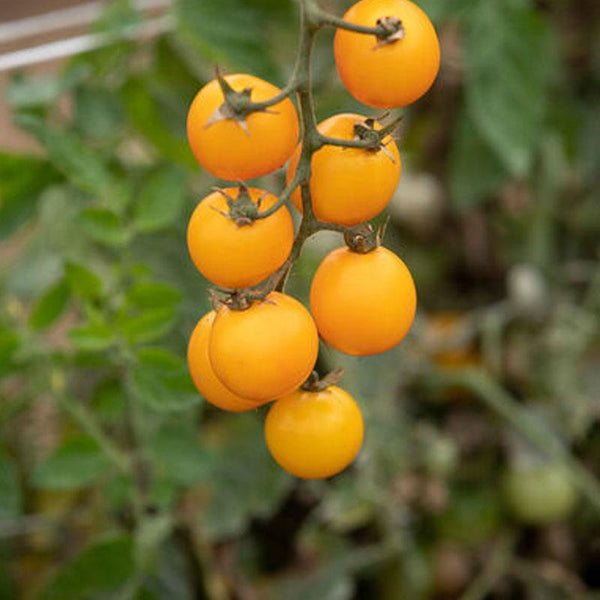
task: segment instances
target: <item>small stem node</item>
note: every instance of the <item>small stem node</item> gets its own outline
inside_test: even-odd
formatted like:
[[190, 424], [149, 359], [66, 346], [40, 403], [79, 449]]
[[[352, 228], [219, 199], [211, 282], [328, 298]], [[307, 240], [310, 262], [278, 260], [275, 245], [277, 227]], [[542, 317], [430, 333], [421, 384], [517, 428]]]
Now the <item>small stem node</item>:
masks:
[[318, 392], [326, 390], [329, 386], [336, 385], [343, 378], [344, 372], [344, 368], [337, 368], [323, 377], [319, 377], [317, 371], [313, 371], [306, 381], [301, 387], [302, 390], [312, 392]]
[[374, 250], [379, 246], [380, 242], [378, 233], [373, 228], [370, 224], [366, 224], [352, 230], [349, 230], [344, 233], [344, 240], [351, 251], [361, 254], [365, 254]]

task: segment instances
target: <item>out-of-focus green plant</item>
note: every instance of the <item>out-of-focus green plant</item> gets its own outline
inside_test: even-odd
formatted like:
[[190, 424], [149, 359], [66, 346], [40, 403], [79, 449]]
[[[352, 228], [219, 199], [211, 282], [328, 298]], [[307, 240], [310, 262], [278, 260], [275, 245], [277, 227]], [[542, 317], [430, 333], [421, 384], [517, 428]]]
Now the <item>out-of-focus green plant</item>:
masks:
[[[226, 417], [207, 407], [192, 386], [184, 364], [185, 342], [194, 323], [207, 309], [206, 286], [184, 253], [184, 230], [195, 203], [213, 182], [198, 169], [186, 144], [184, 126], [188, 104], [219, 62], [228, 71], [247, 71], [284, 85], [296, 43], [295, 3], [270, 0], [178, 0], [171, 9], [176, 25], [174, 32], [141, 42], [124, 41], [77, 57], [53, 76], [16, 75], [5, 92], [17, 123], [36, 140], [41, 151], [29, 156], [0, 152], [0, 598], [299, 598], [306, 599], [483, 597], [586, 598], [599, 586], [594, 536], [600, 523], [597, 472], [600, 444], [597, 428], [600, 348], [600, 168], [597, 28], [587, 2], [425, 0], [420, 3], [438, 25], [443, 48], [442, 73], [428, 99], [409, 109], [400, 141], [405, 173], [393, 205], [387, 243], [400, 247], [416, 278], [421, 308], [412, 337], [401, 349], [363, 360], [325, 351], [322, 367], [347, 367], [346, 384], [364, 408], [370, 435], [355, 468], [328, 482], [300, 484], [273, 465], [259, 433], [264, 414]], [[502, 473], [521, 465], [557, 463], [578, 492], [580, 509], [545, 527], [525, 525], [501, 496]], [[314, 72], [319, 118], [358, 107], [332, 75], [331, 37], [323, 32], [316, 51]], [[327, 234], [309, 244], [289, 281], [296, 294], [305, 298], [309, 281], [328, 243]], [[97, 29], [115, 33], [143, 18], [125, 1], [109, 2]], [[260, 183], [269, 190], [283, 189], [278, 173]], [[332, 0], [326, 8], [341, 15], [350, 3]]]

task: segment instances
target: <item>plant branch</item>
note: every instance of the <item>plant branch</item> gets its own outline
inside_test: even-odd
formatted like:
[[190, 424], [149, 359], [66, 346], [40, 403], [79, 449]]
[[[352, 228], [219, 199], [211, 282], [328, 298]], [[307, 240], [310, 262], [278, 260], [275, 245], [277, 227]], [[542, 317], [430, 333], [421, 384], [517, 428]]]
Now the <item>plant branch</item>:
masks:
[[379, 19], [374, 27], [366, 26], [353, 23], [328, 13], [319, 7], [314, 0], [309, 0], [306, 4], [308, 17], [311, 24], [316, 28], [320, 28], [326, 26], [330, 26], [335, 28], [366, 35], [373, 35], [377, 38], [378, 44], [374, 47], [393, 42], [404, 37], [404, 28], [400, 19], [394, 15], [386, 15]]
[[596, 477], [573, 456], [565, 446], [556, 442], [555, 438], [548, 433], [543, 423], [538, 422], [531, 413], [524, 408], [490, 376], [482, 370], [476, 369], [466, 369], [450, 373], [438, 372], [435, 376], [437, 383], [447, 386], [461, 386], [470, 390], [476, 395], [494, 411], [504, 418], [514, 429], [520, 433], [534, 446], [551, 458], [561, 461], [567, 466], [573, 479], [573, 483], [595, 508], [600, 512], [600, 483]]
[[131, 472], [132, 465], [130, 459], [105, 433], [93, 415], [82, 404], [65, 394], [60, 394], [57, 398], [62, 407], [73, 417], [87, 434], [97, 442], [106, 455], [120, 471], [127, 474]]
[[303, 214], [288, 260], [270, 279], [269, 289], [283, 290], [289, 270], [298, 257], [305, 240], [318, 230], [312, 206], [309, 182], [311, 173], [311, 161], [313, 153], [321, 146], [315, 117], [311, 86], [311, 68], [312, 50], [317, 29], [310, 20], [310, 0], [301, 0], [300, 30], [301, 29], [298, 57], [295, 69], [296, 86], [302, 135], [302, 147], [294, 178], [282, 196], [289, 192], [299, 185], [301, 190]]
[[267, 100], [259, 102], [251, 102], [247, 105], [250, 111], [260, 111], [275, 105], [283, 101], [295, 92], [297, 88], [297, 79], [294, 72], [289, 82], [278, 94]]
[[380, 26], [371, 27], [355, 24], [321, 10], [317, 9], [313, 14], [316, 19], [319, 26], [328, 26], [353, 32], [368, 35], [373, 35], [379, 38], [386, 37], [386, 32], [384, 28]]
[[482, 572], [475, 578], [460, 598], [460, 600], [483, 600], [494, 587], [497, 582], [505, 573], [510, 564], [512, 557], [512, 553], [516, 539], [514, 532], [512, 532], [498, 541]]
[[[252, 110], [263, 110], [277, 104], [290, 96], [298, 90], [302, 75], [301, 73], [303, 65], [302, 54], [305, 48], [304, 45], [305, 41], [301, 33], [300, 40], [294, 67], [290, 79], [284, 88], [275, 96], [267, 100], [259, 102], [251, 102], [248, 107]], [[304, 23], [301, 23], [301, 30], [304, 27]]]
[[311, 70], [312, 51], [316, 33], [322, 25], [341, 23], [355, 30], [385, 37], [394, 33], [383, 25], [373, 28], [364, 28], [346, 23], [321, 11], [312, 0], [300, 0], [300, 37], [297, 58], [291, 79], [281, 93], [267, 101], [260, 103], [249, 103], [247, 109], [260, 110], [277, 103], [295, 91], [297, 96], [299, 117], [301, 128], [301, 149], [294, 177], [280, 195], [276, 203], [255, 217], [259, 219], [269, 217], [287, 203], [293, 191], [299, 186], [302, 200], [302, 217], [288, 258], [284, 264], [263, 283], [251, 289], [241, 291], [248, 302], [263, 299], [273, 290], [280, 291], [284, 288], [290, 269], [298, 258], [304, 243], [311, 235], [323, 230], [333, 231], [345, 234], [354, 232], [356, 228], [350, 228], [318, 220], [313, 211], [310, 187], [311, 165], [312, 155], [325, 144], [371, 150], [381, 148], [383, 139], [396, 124], [397, 120], [365, 139], [345, 140], [323, 136], [318, 132], [312, 95]]
[[347, 148], [356, 148], [361, 149], [374, 150], [378, 148], [379, 142], [375, 143], [371, 140], [351, 139], [345, 139], [329, 137], [319, 134], [318, 138], [321, 145], [328, 145]]
[[278, 201], [269, 208], [259, 213], [254, 219], [254, 220], [266, 218], [278, 211], [282, 206], [288, 202], [291, 195], [300, 182], [297, 172], [293, 179], [286, 187], [279, 197]]

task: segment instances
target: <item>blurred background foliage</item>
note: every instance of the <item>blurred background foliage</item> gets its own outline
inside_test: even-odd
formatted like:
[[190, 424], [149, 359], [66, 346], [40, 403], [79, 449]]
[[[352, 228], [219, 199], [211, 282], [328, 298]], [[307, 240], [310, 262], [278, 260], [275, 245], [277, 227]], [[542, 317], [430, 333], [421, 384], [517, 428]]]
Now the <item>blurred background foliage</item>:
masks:
[[[0, 599], [190, 599], [414, 600], [434, 598], [576, 600], [600, 598], [600, 377], [600, 11], [596, 0], [420, 0], [439, 29], [443, 68], [431, 93], [407, 110], [399, 137], [404, 173], [391, 207], [386, 243], [406, 261], [416, 280], [421, 304], [411, 336], [398, 348], [378, 357], [348, 358], [323, 347], [319, 368], [345, 367], [344, 386], [356, 396], [366, 415], [366, 444], [354, 467], [327, 482], [300, 482], [283, 473], [268, 456], [262, 437], [263, 409], [248, 415], [227, 415], [206, 405], [191, 386], [184, 360], [187, 337], [208, 306], [207, 286], [186, 255], [184, 233], [191, 210], [216, 181], [197, 167], [185, 141], [185, 117], [190, 100], [218, 63], [227, 71], [248, 71], [283, 86], [293, 64], [298, 22], [296, 4], [287, 0], [177, 0], [171, 8], [175, 30], [148, 41], [123, 41], [77, 56], [52, 75], [15, 74], [3, 94], [17, 124], [37, 140], [39, 151], [24, 155], [0, 149]], [[320, 33], [313, 70], [317, 117], [344, 111], [377, 114], [351, 100], [334, 73], [331, 30]], [[304, 301], [316, 264], [338, 238], [324, 233], [307, 245], [288, 287]], [[94, 29], [114, 35], [142, 18], [126, 1], [109, 2]], [[257, 182], [275, 192], [284, 187], [281, 172]], [[341, 15], [351, 2], [328, 0], [323, 6]]]

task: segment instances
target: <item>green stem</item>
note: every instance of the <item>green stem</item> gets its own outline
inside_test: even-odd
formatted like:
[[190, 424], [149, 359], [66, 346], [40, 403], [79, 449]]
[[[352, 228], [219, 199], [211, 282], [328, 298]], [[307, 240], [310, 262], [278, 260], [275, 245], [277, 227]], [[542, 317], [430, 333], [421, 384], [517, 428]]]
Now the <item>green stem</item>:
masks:
[[572, 455], [566, 447], [561, 444], [557, 444], [556, 439], [548, 432], [543, 423], [539, 422], [491, 377], [483, 371], [476, 369], [466, 369], [449, 373], [439, 372], [436, 376], [438, 382], [445, 386], [461, 386], [470, 390], [489, 406], [493, 410], [505, 419], [515, 430], [519, 432], [534, 446], [551, 458], [563, 462], [569, 469], [574, 483], [580, 491], [596, 509], [600, 512], [600, 483], [597, 478]]
[[320, 146], [311, 88], [311, 68], [312, 50], [317, 29], [311, 22], [308, 13], [309, 0], [301, 0], [301, 30], [298, 57], [295, 72], [297, 80], [297, 93], [302, 134], [302, 147], [293, 182], [294, 188], [299, 185], [301, 190], [303, 214], [288, 260], [273, 276], [273, 289], [282, 289], [292, 264], [296, 261], [306, 239], [318, 230], [316, 225], [317, 221], [313, 213], [309, 182], [311, 173], [311, 163], [312, 155]]
[[319, 22], [320, 26], [329, 26], [353, 32], [380, 37], [386, 35], [382, 27], [374, 27], [364, 26], [348, 22], [343, 19], [319, 10], [316, 14]]
[[275, 105], [283, 101], [296, 91], [297, 85], [295, 74], [293, 73], [289, 83], [278, 94], [267, 100], [259, 102], [253, 102], [249, 103], [248, 107], [250, 111], [260, 111]]
[[289, 199], [292, 193], [299, 184], [300, 180], [299, 179], [298, 173], [296, 173], [293, 179], [286, 187], [279, 197], [278, 201], [268, 209], [261, 212], [254, 218], [254, 220], [266, 218], [273, 214], [289, 201]]
[[506, 572], [511, 562], [512, 554], [516, 539], [515, 533], [512, 533], [499, 541], [493, 551], [491, 558], [487, 560], [484, 568], [480, 575], [474, 579], [467, 589], [460, 598], [460, 600], [483, 600], [494, 587], [497, 582]]
[[600, 309], [600, 261], [596, 267], [582, 303], [584, 308], [590, 312], [594, 312]]
[[356, 148], [361, 149], [374, 150], [378, 148], [380, 144], [380, 142], [375, 143], [369, 140], [353, 139], [345, 139], [329, 137], [319, 134], [318, 138], [321, 145], [328, 145], [347, 148]]
[[309, 0], [306, 3], [307, 12], [310, 23], [317, 28], [328, 26], [353, 32], [368, 35], [373, 35], [381, 40], [391, 35], [395, 32], [387, 29], [382, 25], [378, 25], [374, 27], [360, 25], [352, 23], [323, 11], [313, 0]]
[[300, 186], [302, 202], [302, 217], [288, 260], [257, 289], [248, 291], [245, 297], [250, 300], [262, 299], [273, 290], [281, 291], [284, 287], [290, 269], [299, 256], [304, 242], [312, 235], [323, 230], [335, 231], [343, 234], [351, 233], [356, 229], [319, 221], [314, 215], [310, 187], [311, 165], [312, 155], [325, 144], [371, 150], [380, 147], [381, 138], [388, 134], [388, 128], [394, 126], [396, 122], [376, 133], [380, 134], [377, 140], [345, 140], [323, 136], [318, 132], [312, 95], [311, 72], [312, 51], [316, 33], [323, 25], [334, 25], [362, 33], [385, 36], [391, 34], [381, 27], [371, 28], [355, 26], [321, 11], [313, 0], [300, 0], [300, 38], [296, 62], [291, 79], [281, 93], [267, 101], [248, 105], [253, 109], [263, 109], [285, 99], [293, 90], [297, 94], [301, 132], [301, 150], [294, 177], [281, 194], [277, 202], [267, 210], [260, 212], [256, 218], [265, 218], [273, 214], [288, 202], [293, 191]]
[[[301, 32], [311, 30], [311, 37], [317, 29], [326, 26], [330, 26], [358, 33], [376, 36], [380, 41], [395, 33], [382, 25], [371, 27], [351, 23], [324, 11], [312, 0], [300, 0], [304, 21], [301, 25]], [[303, 69], [305, 65], [302, 62], [304, 46], [301, 39], [300, 48], [292, 74], [287, 84], [278, 94], [267, 100], [259, 102], [249, 102], [245, 109], [250, 112], [264, 110], [281, 102], [298, 90], [302, 82], [304, 74]], [[335, 140], [322, 143], [329, 143], [333, 145], [342, 145]], [[354, 147], [369, 147], [362, 144]]]
[[60, 404], [79, 424], [86, 433], [95, 440], [107, 456], [120, 471], [127, 474], [131, 472], [132, 465], [129, 457], [120, 449], [116, 445], [104, 432], [94, 416], [84, 406], [65, 394], [61, 394], [58, 398]]

